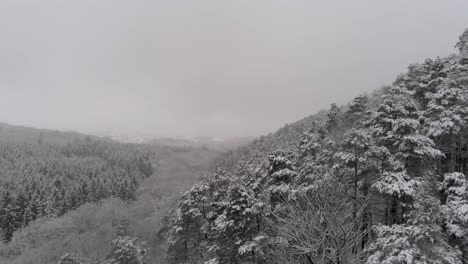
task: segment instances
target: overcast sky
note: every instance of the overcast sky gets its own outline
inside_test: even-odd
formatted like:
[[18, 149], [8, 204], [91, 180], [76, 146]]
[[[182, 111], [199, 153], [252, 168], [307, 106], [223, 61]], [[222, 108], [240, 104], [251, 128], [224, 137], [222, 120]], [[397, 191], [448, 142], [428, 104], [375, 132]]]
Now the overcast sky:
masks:
[[443, 56], [453, 52], [458, 37], [468, 25], [468, 1], [413, 0], [385, 1], [350, 1], [238, 0], [232, 1], [210, 0], [177, 1], [91, 0], [0, 0], [0, 121], [14, 124], [95, 133], [152, 134], [156, 136], [213, 136], [218, 137], [253, 136], [269, 132], [328, 106], [331, 102], [344, 103], [361, 93], [388, 84], [411, 63], [428, 57]]

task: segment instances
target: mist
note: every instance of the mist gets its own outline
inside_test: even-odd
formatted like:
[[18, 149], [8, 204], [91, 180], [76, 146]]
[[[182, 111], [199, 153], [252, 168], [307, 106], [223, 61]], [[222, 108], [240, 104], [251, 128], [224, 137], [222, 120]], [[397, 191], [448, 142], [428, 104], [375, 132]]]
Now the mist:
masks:
[[211, 136], [223, 138], [238, 136], [255, 136], [273, 131], [279, 127], [327, 107], [331, 103], [344, 103], [356, 96], [392, 82], [396, 75], [405, 71], [408, 64], [441, 54], [452, 53], [459, 34], [468, 26], [468, 1], [381, 1], [343, 1], [331, 3], [320, 1], [134, 1], [107, 0], [53, 1], [5, 1], [0, 2], [0, 121], [14, 124], [99, 134], [148, 134], [156, 136]]

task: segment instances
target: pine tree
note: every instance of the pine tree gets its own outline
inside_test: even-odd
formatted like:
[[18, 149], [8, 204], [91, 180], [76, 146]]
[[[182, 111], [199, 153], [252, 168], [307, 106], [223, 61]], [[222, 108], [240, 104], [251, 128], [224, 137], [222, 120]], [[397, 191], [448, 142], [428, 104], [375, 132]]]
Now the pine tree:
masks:
[[346, 112], [346, 121], [350, 123], [352, 125], [357, 121], [366, 118], [368, 105], [368, 97], [366, 94], [362, 94], [353, 99], [352, 103], [349, 105], [349, 109]]
[[268, 187], [270, 198], [270, 202], [273, 208], [279, 203], [285, 199], [289, 198], [290, 191], [291, 189], [291, 185], [294, 181], [297, 174], [290, 153], [283, 151], [278, 151], [268, 156], [269, 166], [266, 184]]
[[1, 197], [0, 212], [0, 227], [2, 232], [3, 242], [9, 242], [12, 238], [14, 232], [20, 225], [18, 222], [17, 209], [14, 203], [13, 197], [11, 195], [9, 191], [5, 191]]
[[177, 263], [183, 261], [194, 261], [200, 258], [200, 254], [206, 253], [202, 249], [205, 245], [202, 240], [208, 238], [207, 233], [207, 228], [211, 217], [213, 217], [210, 206], [212, 191], [217, 190], [213, 195], [219, 195], [219, 191], [223, 189], [229, 183], [229, 179], [222, 172], [218, 172], [209, 179], [205, 179], [193, 186], [190, 190], [183, 194], [175, 214], [174, 220], [171, 224], [172, 227], [169, 233], [168, 244], [168, 260], [172, 263]]
[[85, 264], [83, 260], [83, 259], [80, 258], [74, 255], [68, 253], [61, 257], [58, 263], [59, 264]]
[[445, 135], [455, 135], [460, 133], [466, 122], [468, 112], [465, 103], [464, 93], [462, 89], [458, 87], [453, 81], [448, 81], [442, 84], [436, 93], [430, 95], [429, 98], [428, 109], [424, 112], [425, 116], [425, 121], [427, 128], [427, 134], [433, 137], [437, 137]]
[[444, 216], [444, 224], [447, 232], [450, 236], [452, 242], [457, 245], [462, 249], [464, 259], [468, 258], [468, 181], [466, 176], [461, 173], [455, 172], [445, 174], [440, 189], [443, 195], [443, 207], [445, 215]]
[[468, 29], [466, 29], [462, 34], [459, 39], [459, 41], [456, 45], [460, 52], [460, 63], [463, 64], [467, 64], [468, 62]]
[[24, 194], [20, 193], [15, 198], [13, 202], [15, 211], [14, 214], [16, 218], [15, 221], [17, 227], [23, 227], [27, 225], [28, 223], [25, 216], [26, 209], [28, 205], [28, 201], [26, 196]]
[[256, 263], [260, 263], [263, 254], [262, 243], [265, 239], [260, 233], [262, 229], [261, 213], [264, 207], [263, 203], [254, 198], [254, 194], [243, 186], [237, 181], [233, 181], [225, 191], [225, 195], [215, 198], [212, 204], [213, 208], [212, 223], [209, 227], [209, 235], [211, 243], [208, 246], [210, 254], [210, 259], [216, 259], [219, 264], [223, 263], [227, 264], [243, 259], [256, 261]]
[[416, 202], [413, 209], [410, 213], [407, 224], [398, 224], [389, 226], [381, 225], [375, 226], [374, 231], [376, 235], [376, 240], [372, 243], [368, 249], [370, 255], [367, 261], [368, 264], [387, 263], [393, 263], [410, 264], [417, 263], [440, 264], [462, 264], [462, 257], [461, 253], [458, 249], [451, 246], [440, 225], [443, 220], [443, 211], [437, 198], [431, 195], [426, 182], [419, 187]]
[[112, 241], [113, 246], [112, 251], [107, 258], [108, 258], [111, 264], [149, 264], [148, 255], [148, 251], [147, 242], [139, 241], [137, 238], [126, 236], [123, 237], [119, 236]]
[[327, 114], [327, 120], [326, 127], [327, 129], [331, 129], [339, 124], [339, 114], [341, 113], [341, 109], [334, 103], [333, 102], [330, 106], [330, 109]]
[[303, 134], [298, 148], [297, 163], [297, 171], [299, 172], [296, 178], [296, 184], [306, 187], [323, 178], [323, 176], [327, 174], [332, 166], [333, 158], [336, 148], [336, 143], [326, 136], [326, 132], [319, 128], [317, 131], [312, 130]]
[[350, 129], [344, 136], [339, 149], [334, 155], [335, 161], [334, 169], [338, 171], [341, 176], [341, 180], [345, 182], [349, 182], [351, 186], [353, 200], [354, 212], [357, 213], [358, 202], [358, 197], [362, 195], [367, 196], [370, 183], [371, 183], [379, 172], [381, 163], [378, 158], [384, 149], [376, 146], [374, 140], [370, 134], [366, 129]]

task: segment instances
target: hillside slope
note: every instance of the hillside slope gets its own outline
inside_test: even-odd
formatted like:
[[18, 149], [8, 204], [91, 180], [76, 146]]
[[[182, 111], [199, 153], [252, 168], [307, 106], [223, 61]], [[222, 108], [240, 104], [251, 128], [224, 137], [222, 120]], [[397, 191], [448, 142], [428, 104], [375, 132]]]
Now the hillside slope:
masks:
[[201, 176], [209, 171], [212, 161], [223, 152], [203, 147], [194, 147], [184, 148], [155, 144], [138, 144], [120, 143], [107, 139], [75, 133], [46, 130], [2, 124], [0, 135], [0, 227], [3, 243], [0, 242], [0, 263], [31, 264], [46, 264], [58, 262], [61, 256], [70, 253], [92, 260], [104, 260], [108, 255], [120, 222], [126, 222], [132, 236], [142, 241], [146, 241], [149, 247], [148, 255], [151, 263], [162, 263], [165, 245], [164, 240], [159, 234], [160, 230], [164, 232], [163, 220], [168, 211], [176, 205], [181, 193], [198, 181]]
[[23, 126], [12, 125], [0, 122], [0, 142], [19, 143], [26, 143], [33, 144], [37, 143], [52, 144], [66, 144], [78, 140], [90, 139], [111, 141], [111, 140], [100, 137], [73, 132], [67, 132], [55, 130], [41, 129]]
[[69, 211], [89, 202], [96, 202], [111, 197], [118, 197], [125, 200], [134, 199], [136, 190], [140, 182], [153, 173], [153, 168], [150, 161], [152, 154], [148, 148], [134, 144], [124, 144], [102, 138], [75, 133], [54, 131], [1, 124], [0, 135], [0, 235], [3, 241], [8, 242], [16, 230], [26, 227], [31, 222], [38, 218], [58, 217]]
[[456, 46], [459, 53], [410, 65], [407, 72], [398, 76], [392, 86], [383, 88], [370, 97], [366, 95], [357, 96], [349, 105], [342, 107], [332, 105], [329, 111], [314, 115], [281, 129], [223, 157], [217, 164], [222, 168], [209, 177], [205, 177], [183, 196], [170, 223], [167, 257], [168, 263], [311, 263], [430, 263], [463, 264], [468, 258], [468, 177], [468, 141], [468, 30], [465, 30]]
[[[300, 120], [286, 125], [274, 132], [260, 137], [254, 140], [250, 143], [227, 152], [216, 159], [214, 164], [214, 168], [221, 168], [233, 172], [245, 161], [261, 163], [268, 154], [280, 149], [293, 149], [298, 146], [304, 134], [305, 133], [325, 125], [329, 111], [327, 110], [322, 110], [315, 114], [310, 115]], [[368, 108], [376, 108], [380, 103], [387, 87], [382, 87], [368, 95]], [[340, 106], [341, 111], [346, 111], [349, 107], [349, 105]]]
[[19, 264], [46, 264], [58, 262], [59, 258], [67, 253], [83, 257], [91, 261], [96, 261], [105, 259], [111, 248], [117, 226], [122, 221], [127, 221], [132, 235], [142, 241], [146, 241], [149, 249], [148, 255], [150, 263], [164, 263], [165, 239], [160, 233], [164, 231], [164, 219], [168, 211], [176, 206], [182, 192], [197, 182], [203, 174], [208, 173], [212, 160], [220, 154], [219, 152], [202, 148], [193, 148], [189, 150], [154, 145], [149, 147], [154, 154], [152, 161], [155, 171], [151, 176], [144, 180], [136, 192], [136, 199], [132, 201], [123, 201], [119, 199], [111, 198], [98, 203], [87, 203], [57, 218], [42, 218], [32, 222], [29, 226], [15, 233], [10, 244], [0, 244], [0, 263]]

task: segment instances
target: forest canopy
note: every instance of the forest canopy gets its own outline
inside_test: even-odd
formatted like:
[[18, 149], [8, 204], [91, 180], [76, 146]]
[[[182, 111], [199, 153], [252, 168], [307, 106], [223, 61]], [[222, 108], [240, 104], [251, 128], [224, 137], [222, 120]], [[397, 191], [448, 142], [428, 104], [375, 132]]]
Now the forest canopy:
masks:
[[44, 138], [40, 135], [35, 143], [7, 142], [0, 141], [0, 231], [2, 239], [6, 242], [10, 241], [14, 232], [38, 218], [57, 217], [86, 203], [95, 203], [110, 197], [117, 197], [123, 200], [130, 200], [135, 199], [135, 192], [141, 181], [152, 174], [153, 170], [151, 162], [152, 153], [147, 149], [135, 144], [125, 144], [94, 138], [86, 138], [73, 140], [68, 143], [52, 144], [42, 142]]

